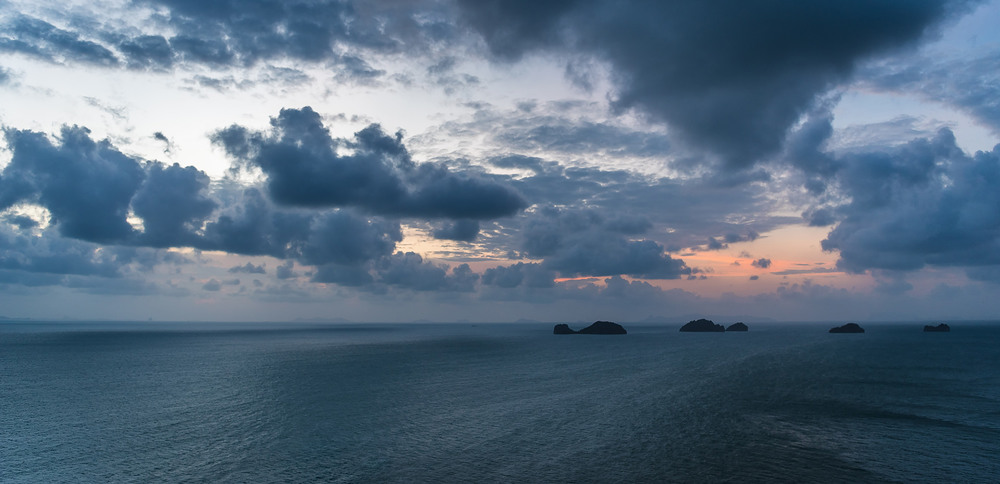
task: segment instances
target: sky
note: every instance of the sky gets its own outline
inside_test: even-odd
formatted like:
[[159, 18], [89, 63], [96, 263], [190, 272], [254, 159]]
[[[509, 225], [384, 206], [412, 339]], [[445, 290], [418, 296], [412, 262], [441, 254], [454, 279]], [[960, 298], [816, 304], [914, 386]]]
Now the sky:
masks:
[[1000, 319], [1000, 32], [1000, 0], [635, 1], [413, 0], [110, 0], [53, 2], [0, 0], [0, 318], [233, 321], [575, 321], [670, 322], [705, 317], [726, 321], [938, 320]]

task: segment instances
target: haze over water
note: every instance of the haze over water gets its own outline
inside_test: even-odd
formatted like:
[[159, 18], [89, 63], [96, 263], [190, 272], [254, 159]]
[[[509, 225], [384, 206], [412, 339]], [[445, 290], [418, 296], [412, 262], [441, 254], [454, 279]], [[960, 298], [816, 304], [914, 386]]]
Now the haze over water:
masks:
[[359, 325], [21, 322], [0, 326], [0, 482], [169, 482], [192, 481], [295, 482], [402, 482], [903, 481], [907, 482], [988, 481], [1000, 474], [995, 457], [1000, 436], [1000, 376], [991, 363], [1000, 361], [1000, 327], [987, 324], [953, 324], [951, 334], [924, 334], [918, 324], [869, 324], [863, 335], [831, 335], [824, 324], [752, 324], [750, 333], [701, 334], [677, 333], [677, 325], [628, 325], [628, 336], [552, 335], [549, 324], [377, 324]]

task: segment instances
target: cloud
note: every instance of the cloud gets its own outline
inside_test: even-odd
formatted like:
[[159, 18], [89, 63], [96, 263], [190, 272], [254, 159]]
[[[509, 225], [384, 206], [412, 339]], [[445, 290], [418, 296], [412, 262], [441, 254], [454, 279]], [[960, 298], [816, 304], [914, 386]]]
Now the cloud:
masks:
[[481, 35], [496, 58], [511, 61], [536, 52], [551, 52], [595, 58], [607, 64], [616, 88], [615, 104], [620, 108], [636, 108], [668, 123], [685, 143], [715, 151], [732, 166], [744, 167], [779, 149], [785, 134], [821, 93], [848, 79], [860, 61], [918, 41], [943, 20], [969, 4], [965, 1], [932, 1], [916, 5], [887, 0], [854, 4], [830, 1], [801, 3], [689, 2], [618, 2], [613, 5], [587, 0], [549, 2], [543, 7], [531, 2], [459, 0], [463, 22]]
[[122, 53], [128, 68], [142, 70], [169, 70], [174, 64], [176, 56], [174, 50], [165, 38], [159, 35], [140, 35], [132, 38], [120, 38], [116, 46], [118, 51]]
[[135, 214], [143, 219], [143, 232], [138, 238], [140, 244], [155, 247], [188, 246], [197, 246], [199, 237], [198, 232], [207, 218], [216, 210], [218, 204], [208, 196], [210, 180], [206, 174], [193, 167], [182, 167], [178, 164], [166, 165], [156, 162], [147, 164], [147, 178], [132, 199], [131, 205]]
[[153, 287], [153, 285], [141, 286], [135, 274], [150, 272], [153, 267], [164, 264], [179, 265], [190, 263], [184, 256], [176, 253], [137, 247], [103, 246], [89, 242], [63, 237], [52, 227], [43, 229], [17, 219], [21, 217], [8, 217], [4, 217], [9, 224], [0, 223], [0, 270], [6, 274], [5, 279], [8, 283], [20, 281], [28, 285], [61, 285], [74, 288], [93, 287], [102, 287], [111, 293], [127, 293], [127, 289], [117, 283], [100, 282], [96, 279], [126, 279], [140, 287]]
[[168, 137], [161, 132], [158, 131], [153, 134], [153, 138], [163, 143], [164, 147], [163, 153], [169, 154], [173, 149], [173, 144]]
[[222, 283], [213, 278], [206, 282], [202, 287], [203, 290], [208, 291], [216, 292], [220, 291], [222, 287]]
[[6, 25], [3, 34], [0, 34], [0, 51], [14, 52], [54, 62], [65, 60], [102, 66], [116, 66], [120, 63], [116, 55], [105, 47], [93, 41], [81, 38], [78, 33], [61, 29], [43, 20], [25, 15], [18, 14]]
[[170, 38], [170, 45], [174, 50], [178, 56], [187, 61], [204, 64], [215, 67], [222, 67], [235, 62], [236, 56], [223, 41], [215, 39], [206, 39], [184, 35], [178, 35]]
[[[75, 240], [125, 246], [165, 248], [188, 247], [247, 255], [267, 255], [281, 259], [294, 259], [310, 265], [338, 264], [358, 265], [391, 255], [402, 237], [398, 222], [361, 216], [350, 210], [332, 209], [308, 210], [281, 210], [255, 189], [220, 185], [213, 190], [208, 175], [192, 167], [140, 161], [118, 152], [108, 141], [94, 142], [85, 127], [64, 127], [56, 143], [40, 133], [7, 129], [5, 134], [12, 153], [11, 161], [0, 174], [0, 211], [22, 203], [38, 204], [51, 214], [50, 225], [65, 241], [47, 231], [47, 244], [70, 244], [63, 248], [83, 247]], [[94, 272], [79, 256], [60, 262], [51, 254], [28, 250], [35, 239], [19, 236], [19, 257], [8, 256], [5, 267], [25, 270], [76, 273]], [[40, 225], [35, 219], [8, 213], [4, 219], [22, 231], [34, 230]], [[41, 269], [38, 264], [71, 266], [77, 268]], [[139, 217], [141, 225], [133, 226], [129, 215]], [[115, 266], [103, 266], [107, 276], [115, 271]]]
[[530, 219], [522, 230], [522, 248], [529, 257], [544, 258], [542, 265], [547, 269], [556, 271], [564, 277], [628, 275], [635, 278], [674, 279], [692, 272], [682, 260], [670, 257], [663, 246], [651, 240], [627, 240], [612, 224], [609, 228], [600, 214], [594, 211], [573, 211], [547, 210]]
[[883, 91], [916, 93], [934, 102], [943, 102], [958, 107], [989, 127], [995, 134], [1000, 132], [1000, 57], [1000, 53], [989, 52], [981, 55], [965, 56], [959, 59], [942, 59], [923, 55], [911, 56], [868, 65], [860, 74], [862, 87]]
[[[389, 137], [376, 123], [354, 134], [354, 139], [334, 139], [322, 124], [319, 114], [307, 107], [301, 109], [283, 109], [273, 121], [270, 133], [253, 132], [236, 124], [215, 134], [213, 140], [224, 148], [238, 169], [259, 169], [267, 176], [266, 187], [273, 200], [284, 205], [306, 207], [355, 207], [382, 215], [430, 218], [487, 219], [513, 215], [528, 205], [524, 199], [510, 187], [474, 176], [455, 173], [442, 166], [429, 163], [415, 164], [402, 142], [402, 133]], [[342, 154], [337, 150], [349, 150], [351, 154]]]
[[777, 275], [795, 275], [818, 274], [822, 274], [835, 273], [840, 271], [834, 268], [818, 267], [813, 268], [805, 269], [792, 269], [781, 271], [772, 272], [772, 274]]
[[316, 271], [313, 275], [311, 280], [314, 282], [325, 283], [332, 283], [344, 286], [354, 287], [367, 286], [372, 284], [375, 280], [371, 273], [370, 265], [344, 265], [331, 263], [318, 266]]
[[128, 262], [117, 259], [115, 250], [102, 249], [99, 245], [56, 236], [47, 231], [40, 236], [27, 235], [7, 230], [0, 224], [0, 269], [52, 274], [106, 277], [121, 277], [122, 269]]
[[32, 218], [24, 215], [7, 214], [3, 216], [3, 220], [8, 223], [15, 226], [22, 231], [34, 228], [40, 226], [39, 222]]
[[259, 265], [254, 265], [250, 262], [246, 262], [244, 265], [240, 266], [240, 265], [229, 268], [227, 272], [234, 273], [261, 274], [265, 274], [266, 270], [263, 264]]
[[282, 280], [286, 279], [290, 279], [298, 277], [298, 274], [293, 270], [294, 262], [289, 260], [277, 266], [276, 271], [276, 277]]
[[[1000, 200], [994, 187], [1000, 180], [1000, 145], [991, 151], [966, 154], [958, 147], [953, 132], [943, 127], [934, 134], [891, 146], [880, 145], [854, 148], [840, 153], [821, 152], [822, 142], [811, 143], [817, 155], [802, 154], [807, 158], [828, 160], [823, 169], [810, 171], [811, 181], [822, 194], [804, 214], [812, 225], [837, 223], [822, 242], [823, 250], [839, 252], [838, 269], [856, 273], [868, 271], [913, 271], [928, 266], [969, 268], [971, 274], [981, 274], [980, 269], [1000, 264], [1000, 209]], [[908, 286], [894, 282], [883, 286], [892, 293]], [[821, 122], [832, 122], [828, 117]]]
[[772, 263], [771, 259], [765, 258], [762, 258], [752, 261], [751, 265], [758, 268], [762, 269], [766, 269], [770, 267]]
[[418, 291], [448, 291], [471, 292], [480, 276], [472, 272], [468, 264], [462, 264], [449, 269], [448, 266], [429, 263], [424, 261], [420, 255], [412, 252], [398, 252], [390, 256], [377, 261], [375, 267], [381, 283], [405, 288]]
[[530, 288], [549, 288], [554, 287], [556, 274], [554, 270], [544, 268], [540, 263], [518, 263], [507, 266], [499, 266], [485, 270], [482, 277], [482, 284], [504, 288], [513, 288], [523, 285]]
[[213, 64], [251, 65], [264, 60], [288, 58], [302, 61], [319, 62], [334, 59], [344, 50], [359, 50], [380, 53], [394, 53], [423, 50], [430, 44], [452, 38], [454, 29], [445, 22], [446, 7], [432, 2], [378, 2], [374, 4], [331, 1], [289, 3], [276, 0], [265, 0], [250, 4], [234, 0], [223, 0], [204, 5], [183, 0], [144, 0], [139, 2], [167, 14], [154, 16], [178, 34], [170, 40], [170, 45], [177, 51], [193, 60]]
[[378, 259], [392, 254], [396, 242], [403, 240], [398, 223], [362, 218], [345, 211], [325, 212], [313, 220], [309, 235], [292, 253], [302, 262], [311, 265], [320, 265], [332, 263], [344, 265], [350, 265]]
[[73, 126], [62, 128], [59, 145], [54, 145], [41, 133], [11, 129], [4, 131], [13, 156], [0, 177], [0, 211], [16, 203], [29, 202], [39, 203], [49, 210], [56, 225], [64, 236], [95, 242], [119, 241], [128, 238], [134, 231], [126, 219], [131, 198], [146, 176], [136, 161], [118, 151], [107, 141], [93, 142], [86, 128]]
[[474, 220], [463, 220], [465, 219], [451, 222], [444, 222], [432, 231], [433, 237], [437, 239], [452, 240], [467, 242], [472, 242], [477, 238], [480, 228], [479, 222]]
[[11, 70], [0, 66], [0, 86], [8, 85], [13, 82], [14, 75]]

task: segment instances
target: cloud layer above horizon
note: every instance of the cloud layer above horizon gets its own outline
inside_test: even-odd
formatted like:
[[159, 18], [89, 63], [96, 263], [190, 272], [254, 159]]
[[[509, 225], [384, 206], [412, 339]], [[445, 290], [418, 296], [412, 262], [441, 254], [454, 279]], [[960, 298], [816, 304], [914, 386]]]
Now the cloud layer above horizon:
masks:
[[[202, 298], [218, 308], [189, 318], [211, 317], [244, 304], [305, 317], [347, 304], [357, 319], [482, 318], [487, 310], [504, 319], [561, 311], [579, 315], [600, 307], [637, 316], [706, 312], [800, 319], [810, 303], [852, 315], [836, 302], [853, 300], [866, 317], [883, 317], [900, 301], [938, 296], [961, 304], [1000, 284], [1000, 144], [1000, 78], [996, 73], [1000, 39], [985, 31], [972, 42], [951, 30], [974, 12], [998, 13], [997, 3], [959, 0], [916, 2], [605, 2], [593, 0], [526, 1], [189, 1], [141, 0], [98, 11], [81, 3], [58, 11], [33, 1], [10, 2], [0, 19], [0, 94], [13, 106], [36, 99], [71, 99], [74, 109], [0, 110], [4, 147], [0, 161], [0, 280], [19, 315], [49, 315], [35, 302], [51, 292], [86, 297]], [[885, 115], [877, 105], [856, 107], [876, 121], [843, 124], [838, 117], [858, 96], [892, 100], [910, 113]], [[792, 256], [804, 242], [817, 248], [814, 259]], [[998, 309], [980, 302], [966, 316], [979, 317]], [[811, 242], [777, 234], [825, 232]], [[976, 151], [963, 144], [977, 135]]]

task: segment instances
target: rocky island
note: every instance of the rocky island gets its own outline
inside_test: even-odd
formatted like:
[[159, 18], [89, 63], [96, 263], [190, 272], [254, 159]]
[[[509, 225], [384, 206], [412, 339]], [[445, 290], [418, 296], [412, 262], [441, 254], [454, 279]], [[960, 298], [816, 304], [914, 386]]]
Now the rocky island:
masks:
[[680, 328], [680, 332], [725, 332], [725, 327], [719, 324], [715, 324], [713, 321], [705, 319], [699, 319], [688, 322]]
[[728, 332], [748, 332], [748, 327], [745, 323], [741, 322], [736, 322], [729, 326], [724, 329]]
[[608, 335], [627, 334], [626, 328], [616, 323], [607, 321], [597, 321], [587, 327], [578, 331], [574, 331], [566, 324], [556, 324], [553, 330], [553, 334], [591, 334]]
[[856, 323], [848, 323], [838, 327], [831, 328], [828, 333], [863, 333], [866, 331]]
[[939, 324], [935, 326], [925, 325], [923, 331], [926, 332], [950, 332], [950, 326], [944, 323]]

